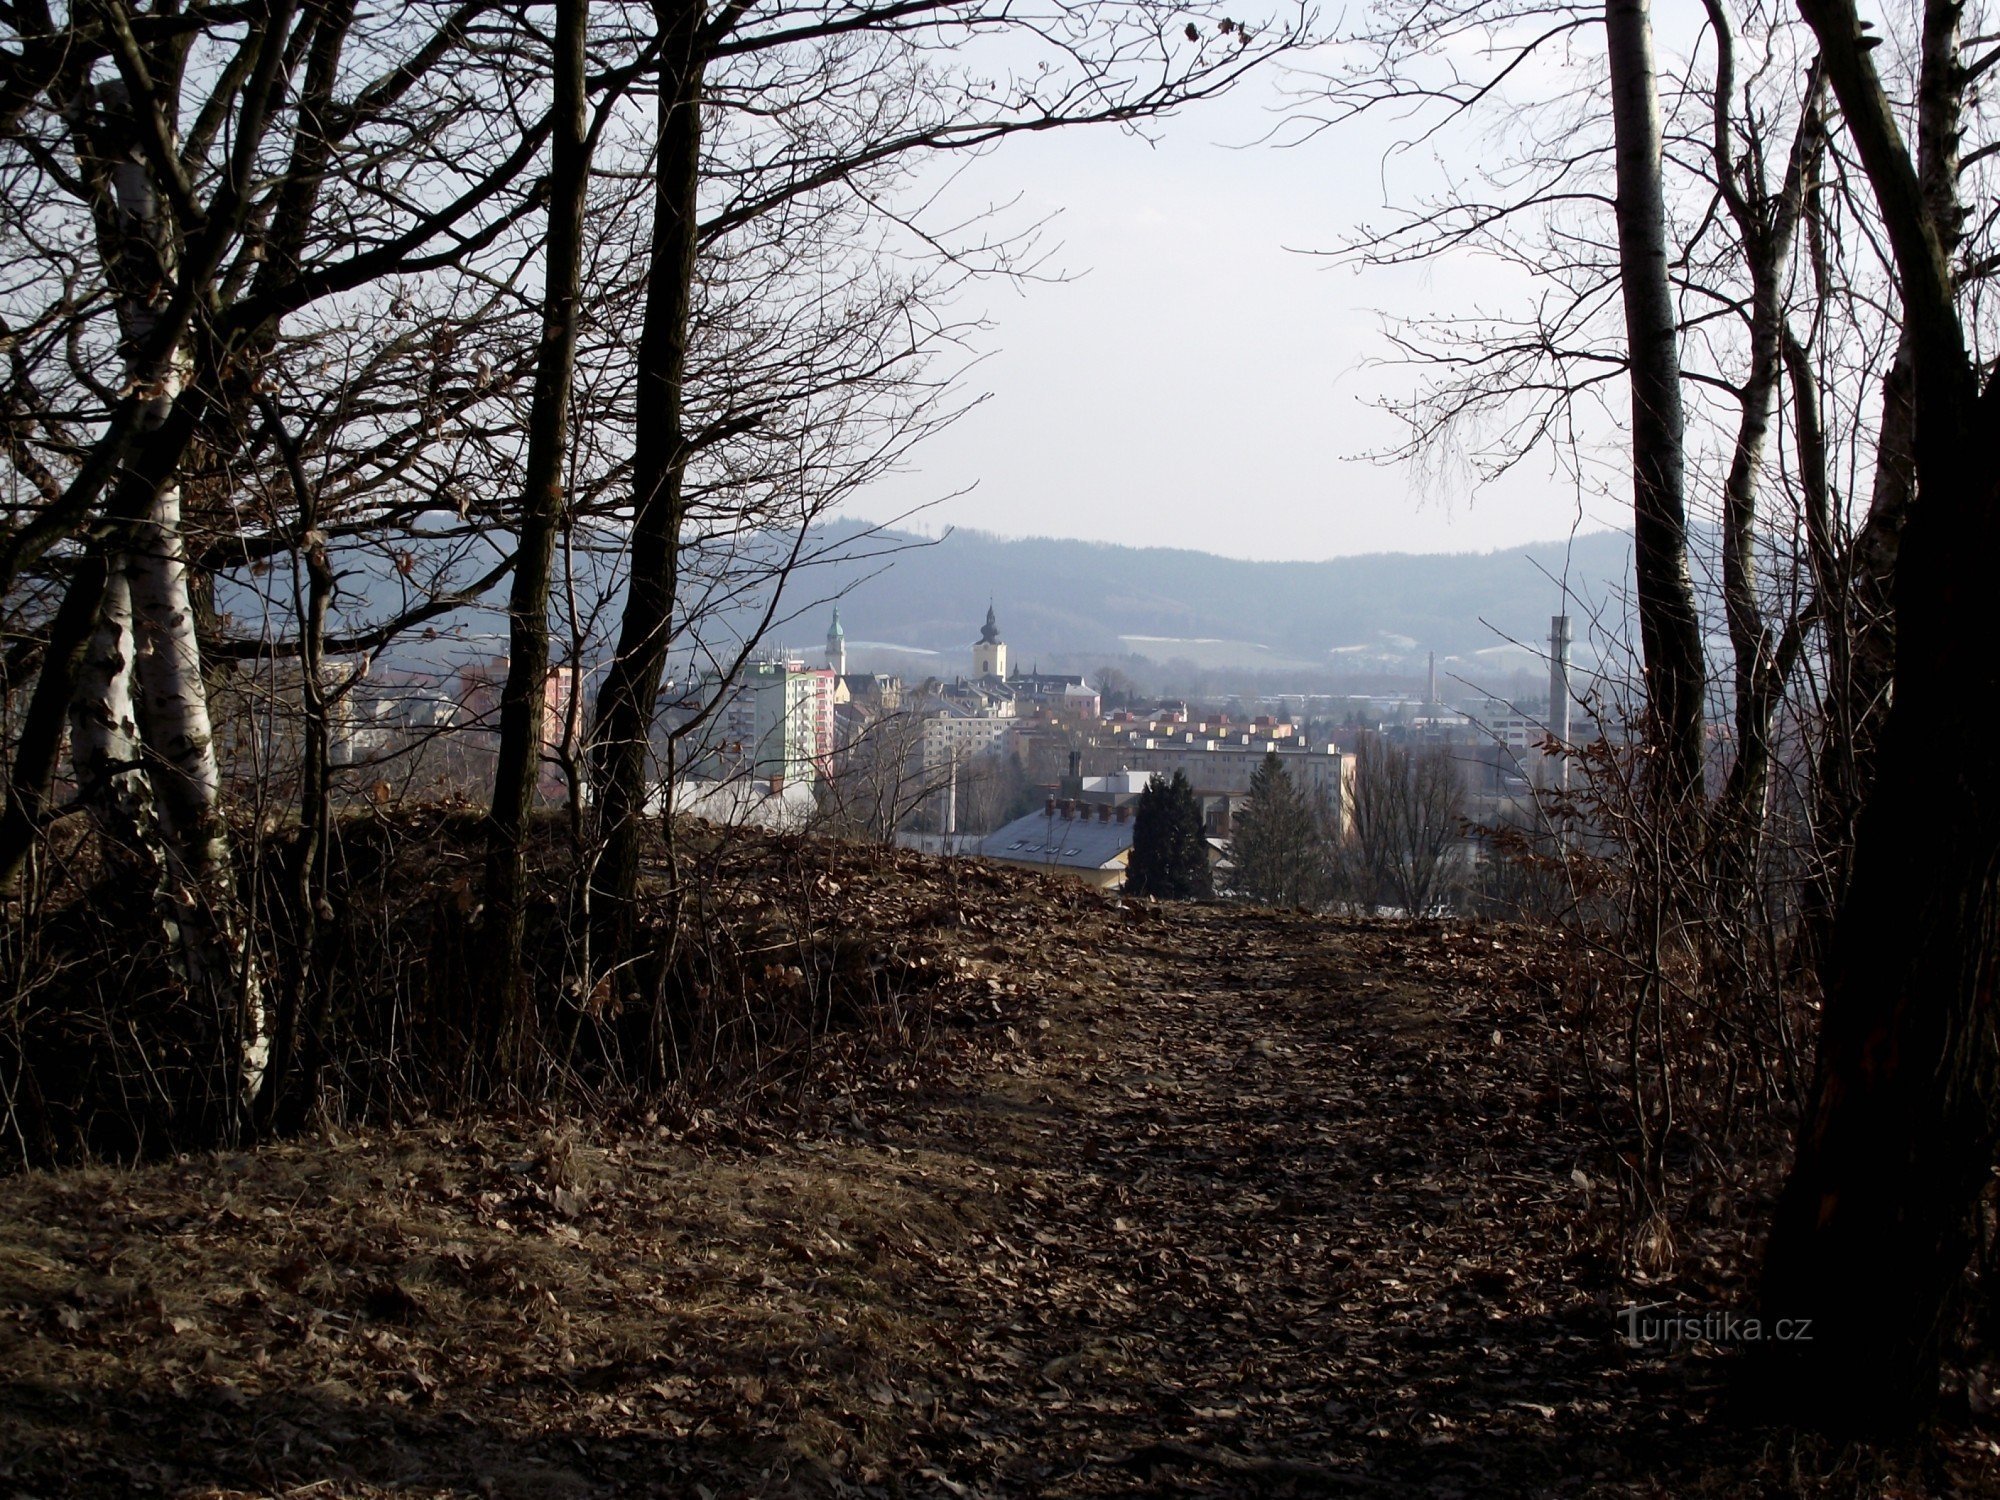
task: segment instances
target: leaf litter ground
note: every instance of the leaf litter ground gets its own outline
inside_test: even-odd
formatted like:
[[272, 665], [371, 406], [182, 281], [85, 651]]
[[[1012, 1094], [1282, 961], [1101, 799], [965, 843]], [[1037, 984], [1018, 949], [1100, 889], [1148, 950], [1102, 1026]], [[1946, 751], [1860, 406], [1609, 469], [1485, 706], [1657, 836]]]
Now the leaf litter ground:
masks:
[[1602, 1152], [1570, 1087], [1537, 938], [1516, 928], [1350, 922], [1222, 906], [1123, 904], [1038, 876], [846, 849], [817, 878], [821, 914], [924, 980], [928, 1046], [831, 1048], [809, 1097], [640, 1125], [469, 1119], [327, 1133], [231, 1156], [19, 1176], [0, 1184], [0, 1496], [328, 1497], [858, 1495], [1965, 1495], [2000, 1491], [1997, 1429], [1968, 1406], [1922, 1451], [1885, 1454], [1735, 1422], [1725, 1397], [1735, 1354], [1725, 1345], [1627, 1346], [1620, 1307], [1742, 1308], [1762, 1196], [1716, 1203], [1662, 1278], [1626, 1268]]

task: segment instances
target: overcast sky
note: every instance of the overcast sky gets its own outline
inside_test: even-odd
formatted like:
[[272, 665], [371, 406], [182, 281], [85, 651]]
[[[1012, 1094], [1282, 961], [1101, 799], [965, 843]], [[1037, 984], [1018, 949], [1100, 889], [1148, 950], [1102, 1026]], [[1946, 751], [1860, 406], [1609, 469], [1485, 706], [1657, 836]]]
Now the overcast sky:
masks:
[[1350, 127], [1291, 150], [1244, 145], [1270, 129], [1282, 82], [1276, 72], [1159, 126], [1154, 144], [1109, 130], [1077, 130], [1013, 141], [977, 165], [962, 191], [1023, 198], [1021, 212], [1056, 214], [1049, 236], [1070, 282], [978, 288], [973, 297], [994, 324], [970, 384], [991, 398], [916, 454], [908, 472], [870, 489], [847, 512], [879, 520], [920, 502], [970, 488], [925, 513], [924, 524], [1197, 548], [1243, 558], [1308, 559], [1385, 550], [1466, 551], [1558, 538], [1618, 522], [1617, 501], [1586, 494], [1541, 462], [1468, 499], [1466, 485], [1368, 461], [1363, 454], [1395, 441], [1399, 427], [1371, 403], [1408, 383], [1406, 372], [1369, 366], [1386, 353], [1380, 314], [1497, 305], [1519, 291], [1479, 262], [1362, 272], [1298, 252], [1331, 246], [1361, 219], [1379, 219], [1386, 195], [1406, 199], [1424, 161], [1381, 158], [1396, 134], [1386, 126]]

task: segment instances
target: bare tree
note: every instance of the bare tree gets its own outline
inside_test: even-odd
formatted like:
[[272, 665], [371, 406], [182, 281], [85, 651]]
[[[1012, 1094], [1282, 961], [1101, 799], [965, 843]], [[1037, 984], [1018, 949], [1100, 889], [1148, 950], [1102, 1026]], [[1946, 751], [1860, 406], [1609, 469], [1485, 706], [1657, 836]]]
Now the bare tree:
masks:
[[1413, 750], [1373, 733], [1363, 736], [1357, 748], [1349, 821], [1360, 890], [1366, 903], [1395, 905], [1412, 917], [1428, 916], [1446, 903], [1463, 877], [1465, 858], [1464, 780], [1448, 746], [1431, 746]]
[[1630, 378], [1636, 599], [1651, 732], [1659, 757], [1659, 793], [1663, 804], [1694, 820], [1701, 816], [1705, 770], [1704, 712], [1705, 662], [1689, 567], [1684, 489], [1686, 426], [1682, 403], [1678, 321], [1669, 270], [1660, 107], [1648, 0], [1605, 0], [1605, 23], [1615, 148], [1617, 237]]
[[[719, 234], [773, 212], [822, 187], [866, 182], [872, 168], [915, 153], [978, 150], [1009, 135], [1084, 123], [1127, 123], [1155, 116], [1220, 89], [1298, 34], [1284, 29], [1256, 39], [1225, 18], [1208, 36], [1190, 23], [1191, 48], [1171, 41], [1183, 22], [1148, 0], [1109, 0], [1064, 10], [1050, 33], [1009, 7], [968, 0], [757, 12], [739, 4], [716, 9], [664, 0], [654, 11], [661, 75], [648, 303], [640, 337], [627, 592], [615, 652], [599, 695], [592, 742], [600, 844], [590, 896], [602, 952], [623, 952], [629, 945], [649, 744], [676, 608], [688, 445], [685, 417], [688, 330], [701, 220], [699, 194], [704, 98], [725, 99], [732, 84], [754, 96], [760, 117], [794, 121], [849, 93], [855, 76], [898, 75], [913, 85], [890, 94], [868, 87], [858, 131], [778, 130], [735, 179], [740, 186], [709, 232]], [[1040, 67], [1005, 66], [992, 81], [952, 55], [989, 34], [1047, 48]]]
[[[1766, 1256], [1764, 1294], [1771, 1314], [1814, 1318], [1814, 1349], [1784, 1373], [1807, 1412], [1832, 1423], [1908, 1426], [1934, 1407], [1946, 1317], [1971, 1253], [1973, 1209], [2000, 1141], [2000, 1043], [1991, 1002], [2000, 920], [2000, 811], [1994, 799], [1992, 738], [1974, 723], [2000, 683], [1978, 626], [1979, 606], [2000, 541], [2000, 499], [1986, 441], [2000, 412], [2000, 389], [1972, 357], [1951, 260], [1963, 226], [1926, 188], [1923, 169], [1907, 148], [1871, 53], [1872, 41], [1849, 0], [1801, 0], [1799, 10], [1819, 38], [1833, 92], [1878, 205], [1893, 254], [1912, 350], [1917, 489], [1897, 556], [1894, 697], [1886, 718], [1875, 781], [1857, 825], [1850, 882], [1836, 928], [1816, 1079]], [[1955, 120], [1958, 97], [1976, 71], [1958, 61], [1961, 3], [1934, 0], [1924, 8], [1925, 63], [1918, 99], [1920, 153], [1942, 123]]]
[[524, 841], [546, 740], [545, 688], [550, 667], [550, 599], [556, 543], [564, 511], [563, 483], [568, 457], [589, 177], [586, 95], [588, 0], [557, 0], [552, 62], [554, 96], [548, 228], [544, 248], [543, 334], [536, 356], [519, 530], [509, 602], [509, 665], [500, 707], [499, 742], [489, 829], [486, 903], [495, 994], [496, 1069], [509, 1080], [521, 1066], [534, 1011], [520, 971], [525, 928], [526, 856]]

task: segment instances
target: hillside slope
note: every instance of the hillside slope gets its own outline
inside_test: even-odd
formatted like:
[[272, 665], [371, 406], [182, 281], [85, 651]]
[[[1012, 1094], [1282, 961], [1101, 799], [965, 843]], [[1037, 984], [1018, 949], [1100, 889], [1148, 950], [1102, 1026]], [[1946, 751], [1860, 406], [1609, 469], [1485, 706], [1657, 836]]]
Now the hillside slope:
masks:
[[1722, 1399], [1732, 1350], [1625, 1344], [1616, 1309], [1629, 1303], [1738, 1307], [1762, 1200], [1754, 1188], [1713, 1212], [1671, 1276], [1623, 1270], [1606, 1161], [1541, 997], [1547, 951], [1517, 930], [1351, 923], [1233, 908], [1122, 905], [1034, 875], [837, 849], [821, 865], [826, 910], [941, 977], [895, 996], [898, 1023], [933, 1046], [876, 1045], [771, 1111], [568, 1127], [479, 1119], [350, 1132], [139, 1170], [87, 1169], [0, 1184], [0, 1480], [30, 1496], [230, 1497], [1061, 1496], [1260, 1492], [1273, 1485], [1364, 1495], [1993, 1493], [2000, 1426], [1962, 1413], [1925, 1462], [1830, 1451], [1795, 1435], [1733, 1427]]

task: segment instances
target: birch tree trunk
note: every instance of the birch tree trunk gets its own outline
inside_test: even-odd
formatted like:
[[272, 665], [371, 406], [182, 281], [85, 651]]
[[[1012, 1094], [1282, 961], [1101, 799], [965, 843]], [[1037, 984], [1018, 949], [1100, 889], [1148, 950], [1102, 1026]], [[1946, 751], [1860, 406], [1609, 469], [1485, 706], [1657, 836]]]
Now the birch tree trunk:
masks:
[[[142, 468], [126, 474], [121, 501], [131, 517], [108, 537], [109, 569], [95, 637], [76, 687], [72, 722], [79, 781], [103, 784], [106, 815], [123, 824], [133, 794], [108, 778], [128, 775], [149, 780], [152, 816], [133, 830], [158, 862], [160, 914], [196, 1014], [206, 1097], [189, 1100], [204, 1133], [241, 1134], [269, 1055], [263, 988], [244, 944], [193, 611], [178, 478], [172, 469], [148, 473]], [[122, 79], [97, 84], [76, 130], [93, 155], [102, 190], [95, 206], [100, 246], [117, 300], [127, 389], [142, 401], [139, 441], [163, 440], [186, 378], [185, 341], [158, 337], [179, 269], [176, 227], [139, 142], [138, 112]]]
[[1606, 0], [1605, 13], [1615, 146], [1616, 216], [1631, 388], [1636, 590], [1651, 745], [1655, 759], [1654, 790], [1666, 830], [1699, 818], [1704, 789], [1704, 664], [1700, 629], [1687, 558], [1684, 500], [1684, 426], [1676, 312], [1670, 282], [1662, 175], [1662, 134], [1649, 0]]
[[216, 1110], [231, 1136], [240, 1130], [268, 1063], [270, 1039], [265, 993], [247, 948], [234, 880], [228, 831], [220, 807], [220, 779], [196, 632], [177, 483], [160, 488], [149, 516], [134, 528], [128, 560], [135, 619], [137, 710], [166, 858], [161, 906], [193, 1001], [213, 1028]]
[[72, 769], [80, 797], [109, 839], [153, 866], [159, 853], [150, 781], [141, 764], [140, 731], [131, 690], [135, 649], [132, 594], [125, 556], [117, 553], [106, 562], [96, 621], [78, 669], [70, 713]]

